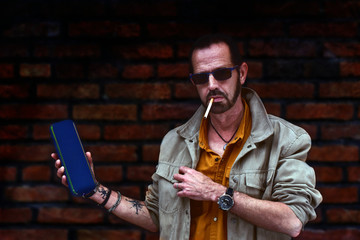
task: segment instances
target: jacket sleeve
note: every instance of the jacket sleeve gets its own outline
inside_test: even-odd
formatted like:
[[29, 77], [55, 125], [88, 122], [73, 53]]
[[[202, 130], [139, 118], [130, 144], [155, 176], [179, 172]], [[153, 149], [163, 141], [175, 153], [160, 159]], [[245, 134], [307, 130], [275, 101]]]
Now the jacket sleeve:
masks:
[[147, 190], [145, 199], [145, 203], [149, 211], [151, 217], [153, 221], [157, 226], [159, 229], [159, 212], [158, 205], [159, 207], [158, 200], [158, 186], [156, 178], [158, 178], [158, 177], [155, 172], [152, 177], [153, 181], [153, 183], [152, 184], [148, 186], [148, 190]]
[[311, 140], [309, 135], [302, 129], [299, 129], [288, 136], [291, 141], [285, 141], [287, 145], [283, 145], [280, 158], [277, 167], [272, 196], [273, 200], [276, 201], [282, 202], [288, 205], [300, 220], [304, 226], [307, 222], [316, 218], [315, 208], [319, 205], [322, 200], [322, 197], [319, 191], [315, 189], [316, 180], [314, 170], [306, 162], [307, 154], [311, 147]]

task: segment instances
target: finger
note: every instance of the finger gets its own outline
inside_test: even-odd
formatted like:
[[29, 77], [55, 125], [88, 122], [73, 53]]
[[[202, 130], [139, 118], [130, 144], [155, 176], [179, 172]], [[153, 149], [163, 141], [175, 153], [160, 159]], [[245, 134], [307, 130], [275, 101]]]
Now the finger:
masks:
[[64, 175], [62, 175], [61, 181], [63, 185], [66, 185], [64, 186], [68, 187], [68, 182], [67, 184], [66, 176]]
[[58, 170], [62, 165], [60, 159], [59, 159], [55, 161], [55, 166]]
[[175, 179], [173, 180], [176, 180], [180, 182], [183, 182], [185, 180], [184, 175], [180, 174], [174, 174], [173, 178]]
[[59, 178], [63, 178], [61, 177], [64, 176], [65, 169], [64, 166], [61, 166], [57, 171], [57, 175]]
[[178, 190], [181, 191], [182, 189], [180, 185], [182, 183], [177, 182], [173, 184], [173, 187]]
[[191, 168], [184, 166], [180, 166], [179, 171], [179, 173], [185, 174], [186, 173], [191, 170], [193, 170]]
[[56, 153], [52, 153], [51, 156], [54, 160], [55, 160], [59, 159], [57, 154]]
[[89, 163], [92, 169], [93, 169], [93, 160], [91, 154], [91, 152], [87, 152], [85, 153]]

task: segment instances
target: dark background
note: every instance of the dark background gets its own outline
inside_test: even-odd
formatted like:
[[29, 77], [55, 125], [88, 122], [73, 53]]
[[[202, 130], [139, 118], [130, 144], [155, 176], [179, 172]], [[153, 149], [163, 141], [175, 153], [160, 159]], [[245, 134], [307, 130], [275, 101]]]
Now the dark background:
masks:
[[359, 162], [360, 116], [360, 53], [359, 32], [360, 2], [348, 0], [307, 1], [303, 0], [281, 1], [141, 1], [89, 0], [85, 1], [11, 0], [0, 2], [0, 235], [0, 239], [46, 239], [52, 240], [69, 239], [73, 240], [94, 239], [157, 239], [157, 234], [152, 234], [119, 220], [94, 204], [79, 198], [73, 198], [55, 176], [54, 163], [49, 154], [55, 150], [50, 141], [49, 124], [68, 118], [75, 120], [86, 150], [93, 153], [96, 175], [100, 182], [129, 196], [142, 200], [155, 168], [161, 139], [170, 129], [186, 121], [199, 105], [197, 94], [188, 79], [188, 51], [194, 40], [203, 34], [221, 32], [229, 34], [237, 40], [241, 51], [249, 66], [247, 85], [256, 90], [263, 99], [269, 113], [282, 117], [306, 129], [312, 137], [313, 145], [307, 162], [316, 169], [317, 187], [323, 195], [324, 201], [317, 210], [318, 218], [307, 225], [299, 239], [360, 239], [360, 209], [359, 198], [360, 166]]

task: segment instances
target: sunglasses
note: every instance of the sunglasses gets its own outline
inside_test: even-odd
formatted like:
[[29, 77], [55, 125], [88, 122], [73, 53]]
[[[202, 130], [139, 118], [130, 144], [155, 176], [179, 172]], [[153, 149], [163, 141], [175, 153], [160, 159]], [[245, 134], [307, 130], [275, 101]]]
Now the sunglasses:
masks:
[[228, 79], [231, 78], [233, 70], [239, 67], [239, 65], [236, 65], [236, 66], [229, 68], [224, 68], [216, 69], [215, 71], [211, 72], [207, 72], [192, 74], [190, 74], [190, 78], [193, 83], [197, 85], [200, 84], [204, 84], [208, 82], [210, 74], [218, 81], [223, 81]]

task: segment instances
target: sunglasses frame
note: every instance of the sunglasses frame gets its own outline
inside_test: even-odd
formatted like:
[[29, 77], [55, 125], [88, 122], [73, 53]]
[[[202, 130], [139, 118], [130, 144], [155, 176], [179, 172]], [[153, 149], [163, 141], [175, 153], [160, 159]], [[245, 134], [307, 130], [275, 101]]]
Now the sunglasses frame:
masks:
[[[237, 68], [239, 67], [239, 65], [235, 65], [237, 66], [226, 68], [220, 68], [215, 70], [211, 72], [206, 72], [191, 74], [189, 74], [190, 79], [194, 85], [199, 85], [204, 84], [209, 82], [209, 78], [210, 74], [213, 75], [214, 78], [218, 81], [224, 81], [230, 79], [232, 75], [232, 71]], [[230, 76], [229, 78], [221, 80], [218, 80], [214, 75], [217, 71], [221, 71], [222, 70], [230, 70], [231, 75]], [[196, 75], [201, 75], [199, 74], [203, 75], [207, 75], [207, 81], [203, 83], [195, 83], [193, 80], [193, 76]]]

